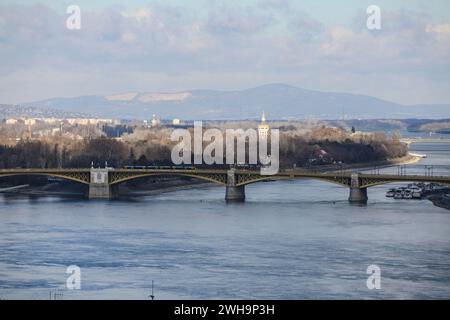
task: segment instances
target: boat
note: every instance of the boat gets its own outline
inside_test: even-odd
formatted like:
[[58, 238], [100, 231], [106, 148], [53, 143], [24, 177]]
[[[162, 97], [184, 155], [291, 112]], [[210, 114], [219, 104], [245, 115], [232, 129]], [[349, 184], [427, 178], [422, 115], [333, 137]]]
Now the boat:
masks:
[[415, 186], [411, 188], [412, 194], [412, 198], [415, 199], [421, 199], [422, 197], [422, 192], [423, 192], [421, 188], [416, 186]]
[[386, 197], [392, 197], [395, 199], [422, 199], [428, 195], [437, 194], [442, 194], [450, 190], [450, 188], [444, 185], [437, 183], [411, 183], [406, 186], [394, 188], [389, 189], [386, 193]]
[[396, 189], [394, 196], [394, 199], [403, 199], [403, 190], [399, 189]]
[[394, 189], [389, 189], [386, 193], [386, 197], [394, 197], [396, 189], [392, 188]]
[[413, 198], [412, 194], [412, 190], [410, 189], [405, 189], [403, 194], [403, 198], [406, 199], [411, 199]]

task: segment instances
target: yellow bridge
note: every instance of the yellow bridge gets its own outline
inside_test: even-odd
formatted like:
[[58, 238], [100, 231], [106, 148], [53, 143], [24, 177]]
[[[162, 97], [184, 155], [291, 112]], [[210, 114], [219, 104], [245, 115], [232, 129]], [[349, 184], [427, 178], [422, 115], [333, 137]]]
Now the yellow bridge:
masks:
[[6, 169], [0, 170], [0, 177], [21, 176], [28, 176], [33, 175], [54, 177], [69, 180], [89, 186], [89, 199], [110, 199], [117, 196], [118, 190], [117, 186], [121, 183], [132, 180], [152, 176], [174, 176], [195, 178], [226, 186], [225, 200], [240, 201], [245, 200], [245, 185], [260, 181], [270, 181], [284, 179], [316, 179], [340, 185], [350, 189], [349, 202], [367, 202], [367, 188], [373, 186], [394, 182], [434, 182], [450, 186], [450, 176], [391, 174], [374, 174], [343, 171], [325, 172], [319, 172], [303, 170], [282, 170], [274, 175], [262, 175], [259, 170], [221, 169], [109, 169], [92, 168], [88, 169]]

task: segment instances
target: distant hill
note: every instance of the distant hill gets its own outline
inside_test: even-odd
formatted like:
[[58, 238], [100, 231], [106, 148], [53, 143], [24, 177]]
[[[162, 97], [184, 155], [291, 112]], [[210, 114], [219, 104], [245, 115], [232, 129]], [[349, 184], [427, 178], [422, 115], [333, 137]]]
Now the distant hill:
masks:
[[295, 119], [314, 118], [325, 119], [354, 118], [430, 118], [450, 118], [450, 105], [428, 105], [406, 106], [369, 96], [344, 93], [324, 92], [304, 89], [283, 84], [269, 84], [249, 89], [236, 91], [202, 90], [195, 90], [170, 93], [152, 92], [141, 93], [135, 92], [105, 96], [85, 96], [70, 98], [57, 98], [27, 103], [22, 105], [49, 108], [70, 112], [90, 113], [100, 117], [115, 118], [129, 118], [150, 119], [153, 113], [163, 118], [179, 118], [188, 120], [199, 119], [256, 119], [264, 109], [269, 119]]
[[79, 118], [87, 118], [91, 116], [82, 113], [74, 112], [70, 112], [61, 110], [53, 109], [47, 109], [28, 106], [23, 106], [4, 104], [0, 104], [0, 119], [17, 118], [23, 117], [42, 118]]

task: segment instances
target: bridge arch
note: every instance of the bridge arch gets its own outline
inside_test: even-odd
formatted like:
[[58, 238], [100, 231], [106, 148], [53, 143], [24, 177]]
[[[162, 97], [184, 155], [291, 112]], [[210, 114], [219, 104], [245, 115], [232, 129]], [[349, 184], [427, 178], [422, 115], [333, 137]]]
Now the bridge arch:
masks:
[[244, 186], [250, 184], [251, 184], [262, 181], [266, 181], [289, 180], [307, 180], [305, 179], [318, 180], [323, 182], [332, 183], [338, 185], [342, 187], [349, 187], [349, 182], [342, 180], [342, 181], [338, 179], [333, 179], [329, 177], [318, 177], [298, 176], [278, 175], [275, 175], [271, 176], [262, 176], [249, 178], [248, 180], [242, 181], [237, 183], [236, 186]]
[[226, 185], [226, 176], [221, 177], [220, 175], [203, 175], [184, 173], [176, 173], [168, 172], [166, 173], [140, 173], [128, 175], [112, 175], [110, 178], [110, 185], [117, 185], [125, 182], [147, 177], [156, 176], [167, 176], [184, 177], [188, 177], [200, 180], [202, 180], [214, 183], [221, 185]]

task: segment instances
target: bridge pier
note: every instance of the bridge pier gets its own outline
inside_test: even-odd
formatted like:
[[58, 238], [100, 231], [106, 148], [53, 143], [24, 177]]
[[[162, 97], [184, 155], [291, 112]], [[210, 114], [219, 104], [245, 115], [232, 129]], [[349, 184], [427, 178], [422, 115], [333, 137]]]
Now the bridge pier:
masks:
[[90, 173], [91, 175], [89, 187], [88, 198], [91, 199], [112, 199], [118, 195], [118, 185], [110, 185], [108, 176], [108, 169], [96, 169], [92, 168]]
[[226, 193], [225, 197], [226, 201], [240, 202], [245, 201], [245, 186], [238, 186], [240, 187], [232, 186], [226, 186]]
[[227, 173], [227, 183], [226, 188], [225, 199], [226, 201], [235, 202], [241, 202], [245, 201], [245, 186], [236, 186], [236, 180], [235, 169], [230, 169]]
[[348, 199], [350, 203], [358, 203], [362, 204], [367, 203], [368, 199], [367, 192], [367, 188], [357, 188], [351, 187], [350, 190], [349, 199]]
[[108, 184], [89, 183], [89, 191], [88, 198], [91, 199], [112, 199], [114, 196], [113, 188]]
[[352, 173], [351, 176], [350, 192], [349, 197], [348, 199], [350, 203], [356, 203], [363, 204], [367, 203], [368, 198], [367, 193], [367, 188], [365, 187], [361, 187], [361, 182], [358, 173]]

